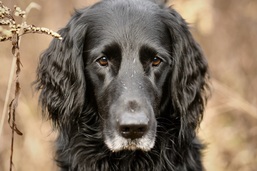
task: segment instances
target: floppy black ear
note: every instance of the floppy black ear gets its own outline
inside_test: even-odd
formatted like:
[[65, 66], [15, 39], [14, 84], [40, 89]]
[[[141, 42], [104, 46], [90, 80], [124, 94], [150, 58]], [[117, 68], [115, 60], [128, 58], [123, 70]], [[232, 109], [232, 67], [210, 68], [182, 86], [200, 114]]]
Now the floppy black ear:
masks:
[[173, 44], [171, 45], [174, 62], [172, 77], [171, 82], [171, 97], [174, 109], [176, 114], [180, 116], [181, 127], [179, 136], [180, 140], [187, 139], [192, 140], [195, 136], [195, 130], [199, 124], [202, 119], [203, 114], [207, 95], [206, 91], [208, 90], [208, 68], [207, 63], [199, 46], [195, 41], [192, 36], [186, 23], [178, 13], [174, 9], [170, 9], [164, 14], [163, 18], [165, 25], [168, 27]]
[[81, 15], [78, 11], [72, 18], [65, 28], [61, 29], [58, 33], [62, 36], [63, 40], [54, 39], [49, 46], [41, 56], [39, 65], [37, 69], [37, 80], [35, 81], [37, 90], [41, 90], [39, 101], [42, 106], [43, 112], [48, 118], [52, 120], [57, 127], [61, 127], [62, 125], [73, 121], [81, 112], [84, 103], [85, 89], [85, 85], [83, 57], [83, 49], [85, 40], [86, 30], [86, 24], [80, 21], [84, 21], [80, 19]]

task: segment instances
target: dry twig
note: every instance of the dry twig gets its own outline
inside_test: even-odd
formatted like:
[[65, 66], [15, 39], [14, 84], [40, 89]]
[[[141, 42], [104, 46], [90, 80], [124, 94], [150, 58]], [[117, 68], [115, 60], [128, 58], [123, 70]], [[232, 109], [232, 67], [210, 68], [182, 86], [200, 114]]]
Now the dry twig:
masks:
[[[12, 130], [11, 148], [10, 161], [10, 171], [12, 171], [13, 161], [13, 155], [14, 137], [14, 133], [17, 133], [18, 135], [22, 135], [22, 133], [17, 127], [15, 120], [15, 115], [18, 104], [18, 101], [21, 89], [19, 80], [19, 76], [21, 71], [21, 67], [20, 48], [20, 41], [22, 36], [26, 34], [33, 33], [38, 33], [50, 35], [55, 38], [62, 39], [59, 34], [47, 28], [41, 27], [35, 27], [37, 26], [27, 24], [25, 21], [26, 16], [33, 7], [37, 8], [39, 7], [37, 4], [33, 3], [30, 4], [24, 12], [20, 7], [16, 6], [11, 10], [11, 9], [3, 5], [3, 4], [0, 0], [0, 42], [6, 41], [8, 40], [12, 42], [12, 52], [16, 65], [15, 93], [14, 97], [11, 101], [9, 105], [8, 112], [8, 122]], [[7, 91], [5, 103], [0, 128], [0, 136], [2, 132], [3, 122], [5, 117], [9, 94], [10, 91]], [[15, 21], [19, 17], [24, 19], [20, 24]], [[11, 85], [11, 81], [9, 81], [8, 90], [10, 90]], [[13, 68], [12, 67], [10, 79], [12, 80], [12, 73]]]

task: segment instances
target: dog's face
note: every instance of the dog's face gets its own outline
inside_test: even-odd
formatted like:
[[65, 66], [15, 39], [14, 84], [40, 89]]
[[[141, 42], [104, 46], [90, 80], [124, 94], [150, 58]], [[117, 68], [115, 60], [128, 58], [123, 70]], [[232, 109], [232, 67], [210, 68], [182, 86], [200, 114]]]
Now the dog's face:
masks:
[[[89, 78], [93, 87], [99, 114], [102, 118], [103, 134], [105, 143], [112, 151], [127, 150], [134, 150], [138, 149], [148, 151], [154, 146], [157, 126], [156, 119], [160, 112], [160, 104], [163, 96], [167, 96], [167, 92], [163, 92], [163, 87], [171, 68], [172, 59], [170, 55], [170, 48], [171, 42], [168, 30], [157, 15], [154, 11], [142, 13], [141, 9], [136, 7], [130, 8], [126, 6], [121, 6], [99, 12], [101, 9], [97, 5], [90, 15], [92, 21], [87, 24], [90, 31], [86, 38], [85, 55], [84, 55], [86, 74]], [[120, 13], [121, 8], [129, 8]]]
[[165, 149], [167, 144], [186, 146], [195, 138], [195, 130], [201, 121], [205, 104], [208, 72], [208, 67], [200, 48], [193, 38], [186, 23], [176, 11], [157, 4], [152, 0], [104, 0], [86, 9], [76, 12], [65, 28], [60, 30], [63, 40], [53, 40], [48, 49], [42, 54], [37, 73], [37, 90], [41, 89], [40, 101], [44, 111], [53, 122], [60, 133], [59, 143], [67, 145], [59, 148], [85, 149], [89, 143], [94, 150], [103, 149], [107, 147], [112, 151], [131, 150], [150, 151], [156, 145], [159, 149], [161, 143]]

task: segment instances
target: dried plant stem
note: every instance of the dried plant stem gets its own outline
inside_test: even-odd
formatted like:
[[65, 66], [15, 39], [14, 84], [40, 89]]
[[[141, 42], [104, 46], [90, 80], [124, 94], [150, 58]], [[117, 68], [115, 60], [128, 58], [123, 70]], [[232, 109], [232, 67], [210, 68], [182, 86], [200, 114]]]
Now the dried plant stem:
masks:
[[[11, 143], [11, 147], [10, 162], [10, 168], [9, 166], [10, 170], [11, 171], [12, 171], [13, 161], [13, 155], [14, 149], [13, 151], [14, 145], [14, 136], [15, 132], [13, 128], [12, 130], [12, 134]], [[16, 125], [15, 124], [15, 109], [13, 109], [13, 112], [14, 114], [12, 118], [12, 126]], [[12, 101], [10, 105], [12, 104], [13, 101]], [[8, 106], [10, 107], [12, 106]]]
[[11, 148], [10, 161], [10, 171], [12, 171], [13, 161], [13, 155], [14, 141], [15, 131], [18, 135], [22, 135], [22, 134], [18, 129], [16, 125], [15, 120], [16, 109], [18, 105], [18, 101], [20, 93], [20, 86], [19, 77], [21, 69], [20, 54], [19, 50], [20, 42], [20, 38], [17, 33], [16, 35], [13, 35], [12, 42], [13, 46], [12, 51], [13, 55], [16, 60], [16, 71], [15, 90], [15, 96], [12, 100], [9, 106], [8, 117], [9, 115], [8, 122], [12, 130]]
[[[8, 122], [11, 128], [12, 132], [11, 144], [10, 165], [10, 171], [12, 171], [13, 161], [14, 143], [14, 139], [15, 133], [22, 136], [22, 134], [18, 129], [15, 122], [15, 118], [16, 110], [18, 105], [18, 101], [20, 94], [20, 86], [19, 77], [21, 70], [20, 49], [19, 51], [20, 45], [21, 37], [26, 34], [33, 33], [38, 33], [50, 35], [55, 38], [62, 39], [59, 34], [47, 28], [41, 27], [37, 27], [33, 25], [26, 24], [26, 18], [28, 14], [31, 9], [35, 8], [39, 9], [41, 7], [35, 3], [31, 3], [24, 12], [20, 7], [14, 6], [13, 10], [3, 5], [3, 4], [0, 0], [0, 42], [6, 41], [8, 40], [12, 42], [12, 48], [13, 60], [12, 65], [7, 91], [3, 113], [1, 120], [0, 127], [0, 136], [2, 133], [2, 131], [6, 113], [7, 113], [7, 104], [9, 100], [10, 92], [14, 74], [14, 68], [16, 63], [16, 68], [15, 91], [15, 96], [11, 101], [9, 105], [8, 116]], [[16, 21], [17, 16], [23, 19], [19, 25]]]

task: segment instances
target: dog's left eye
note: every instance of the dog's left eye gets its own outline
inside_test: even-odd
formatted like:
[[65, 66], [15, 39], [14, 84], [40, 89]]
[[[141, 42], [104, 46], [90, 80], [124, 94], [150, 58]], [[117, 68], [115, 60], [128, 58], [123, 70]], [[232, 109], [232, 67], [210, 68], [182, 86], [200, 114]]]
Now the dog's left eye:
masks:
[[157, 67], [155, 66], [159, 66], [162, 61], [162, 59], [157, 56], [155, 56], [152, 61], [152, 66]]
[[108, 58], [105, 56], [102, 57], [97, 60], [97, 62], [102, 66], [108, 66]]

